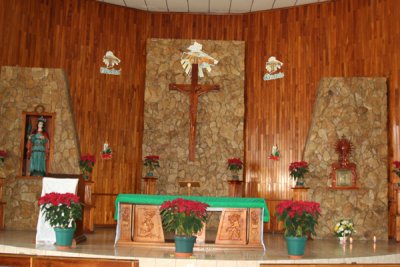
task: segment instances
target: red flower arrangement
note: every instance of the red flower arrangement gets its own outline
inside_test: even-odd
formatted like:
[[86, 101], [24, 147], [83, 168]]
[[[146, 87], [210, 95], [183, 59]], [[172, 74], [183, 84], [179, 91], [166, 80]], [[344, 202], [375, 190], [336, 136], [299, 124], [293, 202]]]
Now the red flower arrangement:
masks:
[[242, 169], [243, 163], [240, 158], [230, 158], [232, 159], [228, 159], [228, 169], [232, 171], [232, 170], [237, 171]]
[[320, 208], [320, 204], [316, 202], [298, 201], [282, 201], [277, 205], [275, 214], [279, 220], [283, 221], [285, 230], [284, 236], [301, 237], [307, 236], [310, 234], [315, 234], [315, 226], [318, 222], [319, 217], [321, 212]]
[[394, 161], [393, 163], [394, 167], [393, 172], [395, 172], [398, 177], [400, 177], [400, 162], [398, 161]]
[[2, 150], [0, 150], [0, 161], [3, 162], [4, 162], [4, 160], [7, 156], [7, 152]]
[[76, 227], [76, 220], [81, 219], [82, 215], [82, 208], [79, 202], [79, 197], [74, 194], [70, 193], [57, 193], [53, 192], [46, 194], [39, 199], [38, 203], [41, 207], [41, 210], [45, 216], [45, 220], [53, 227], [65, 228]]
[[159, 160], [159, 156], [155, 155], [147, 155], [149, 156], [145, 156], [144, 161], [144, 166], [147, 167], [148, 170], [146, 176], [150, 177], [153, 176], [153, 172], [156, 168], [160, 167]]
[[87, 154], [83, 156], [82, 155], [79, 161], [79, 163], [83, 176], [83, 178], [87, 180], [90, 178], [90, 174], [92, 173], [94, 165], [96, 161], [95, 156], [90, 154]]
[[298, 179], [299, 178], [303, 178], [305, 174], [309, 171], [308, 168], [309, 167], [308, 163], [304, 161], [299, 161], [301, 162], [292, 162], [289, 167], [290, 175], [294, 180]]
[[207, 218], [207, 214], [206, 210], [208, 206], [208, 204], [196, 201], [188, 200], [182, 198], [178, 198], [171, 201], [164, 201], [160, 208], [160, 213], [162, 217], [162, 221], [166, 231], [173, 232], [178, 236], [187, 236], [189, 237], [197, 233], [202, 230], [203, 226], [203, 222], [206, 222]]

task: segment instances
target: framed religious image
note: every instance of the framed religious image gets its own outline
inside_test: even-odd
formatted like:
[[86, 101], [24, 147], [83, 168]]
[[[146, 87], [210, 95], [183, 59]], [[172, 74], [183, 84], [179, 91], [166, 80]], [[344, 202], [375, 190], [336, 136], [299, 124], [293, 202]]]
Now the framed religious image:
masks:
[[352, 174], [351, 170], [347, 169], [340, 169], [336, 170], [336, 186], [340, 186], [338, 187], [345, 186], [352, 186]]
[[41, 106], [35, 109], [35, 112], [22, 112], [22, 122], [21, 141], [20, 148], [21, 152], [19, 176], [23, 178], [30, 177], [42, 177], [51, 172], [51, 165], [53, 152], [55, 117], [55, 113], [48, 113], [44, 112], [44, 108]]

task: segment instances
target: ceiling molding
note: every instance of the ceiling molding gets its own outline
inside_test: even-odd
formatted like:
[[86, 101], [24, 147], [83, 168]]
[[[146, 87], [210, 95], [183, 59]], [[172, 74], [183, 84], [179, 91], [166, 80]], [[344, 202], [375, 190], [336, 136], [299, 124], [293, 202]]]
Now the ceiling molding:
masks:
[[333, 1], [334, 0], [97, 0], [97, 1], [136, 9], [154, 12], [169, 12], [190, 13], [213, 14], [239, 14], [283, 8], [290, 8], [302, 5]]

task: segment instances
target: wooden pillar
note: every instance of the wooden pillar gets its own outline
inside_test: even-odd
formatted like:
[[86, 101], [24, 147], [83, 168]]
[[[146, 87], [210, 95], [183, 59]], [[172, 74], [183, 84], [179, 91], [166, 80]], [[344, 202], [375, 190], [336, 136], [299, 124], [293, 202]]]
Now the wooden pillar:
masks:
[[152, 195], [156, 194], [157, 188], [157, 182], [158, 178], [152, 177], [145, 177], [141, 179], [144, 181], [143, 192], [143, 194], [147, 194]]
[[398, 184], [394, 186], [395, 194], [395, 207], [397, 207], [396, 211], [395, 220], [395, 240], [398, 242], [400, 242], [400, 188]]
[[309, 187], [294, 187], [292, 188], [293, 192], [293, 196], [292, 199], [296, 201], [308, 201], [308, 193]]
[[255, 177], [253, 177], [249, 180], [251, 181], [246, 181], [246, 188], [247, 186], [246, 192], [246, 196], [249, 197], [259, 197], [258, 191], [259, 189], [259, 179]]
[[84, 184], [85, 184], [84, 201], [84, 210], [83, 227], [83, 231], [87, 233], [90, 233], [94, 231], [94, 211], [95, 207], [92, 195], [93, 193], [94, 182], [92, 181], [85, 181]]
[[5, 221], [4, 223], [5, 217], [5, 208], [6, 202], [3, 202], [3, 194], [4, 180], [5, 180], [4, 178], [0, 178], [0, 230], [3, 230], [5, 227]]
[[229, 187], [229, 191], [228, 196], [231, 197], [242, 197], [243, 193], [243, 189], [242, 191], [243, 185], [243, 181], [237, 180], [228, 180]]

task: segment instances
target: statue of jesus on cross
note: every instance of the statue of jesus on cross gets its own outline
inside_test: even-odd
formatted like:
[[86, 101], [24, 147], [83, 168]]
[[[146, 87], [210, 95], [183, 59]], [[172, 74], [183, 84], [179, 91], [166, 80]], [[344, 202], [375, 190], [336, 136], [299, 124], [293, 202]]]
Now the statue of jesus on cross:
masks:
[[169, 87], [170, 90], [176, 90], [180, 92], [184, 93], [188, 95], [190, 100], [190, 119], [189, 142], [189, 161], [195, 161], [196, 134], [197, 114], [198, 100], [199, 96], [208, 92], [213, 91], [219, 91], [219, 85], [204, 85], [198, 84], [198, 64], [192, 64], [191, 79], [191, 84], [170, 84]]

